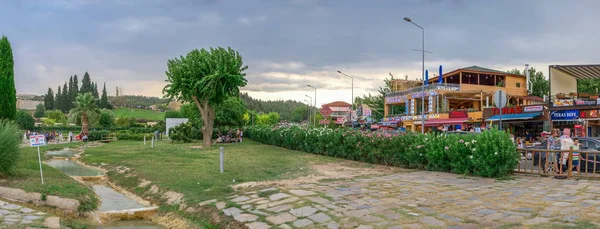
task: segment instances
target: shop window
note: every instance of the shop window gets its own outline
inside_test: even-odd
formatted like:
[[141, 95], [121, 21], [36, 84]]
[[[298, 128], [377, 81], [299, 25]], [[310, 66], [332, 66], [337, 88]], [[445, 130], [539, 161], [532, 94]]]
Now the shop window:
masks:
[[521, 87], [521, 84], [520, 83], [516, 83], [516, 87], [519, 88]]

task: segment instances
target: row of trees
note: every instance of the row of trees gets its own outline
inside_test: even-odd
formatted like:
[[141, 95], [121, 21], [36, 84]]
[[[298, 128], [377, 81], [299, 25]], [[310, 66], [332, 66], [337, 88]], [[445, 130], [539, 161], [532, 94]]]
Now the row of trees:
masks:
[[[298, 115], [295, 110], [299, 108], [307, 107], [304, 103], [292, 100], [286, 100], [264, 101], [259, 99], [255, 99], [251, 97], [246, 93], [241, 93], [240, 97], [244, 102], [249, 110], [252, 110], [261, 113], [266, 113], [275, 112], [279, 113], [282, 120], [291, 121], [295, 121], [299, 119]], [[301, 120], [307, 120], [307, 116]]]
[[78, 85], [79, 83], [77, 75], [71, 76], [68, 83], [66, 81], [62, 87], [59, 84], [56, 94], [54, 92], [50, 87], [44, 97], [44, 106], [45, 110], [60, 110], [66, 113], [67, 112], [76, 107], [76, 99], [78, 95], [89, 93], [96, 99], [100, 99], [98, 104], [100, 108], [112, 109], [112, 107], [108, 100], [108, 97], [106, 89], [106, 82], [104, 85], [102, 92], [102, 96], [100, 97], [98, 92], [97, 83], [92, 82], [88, 72], [85, 72], [82, 80], [81, 89]]

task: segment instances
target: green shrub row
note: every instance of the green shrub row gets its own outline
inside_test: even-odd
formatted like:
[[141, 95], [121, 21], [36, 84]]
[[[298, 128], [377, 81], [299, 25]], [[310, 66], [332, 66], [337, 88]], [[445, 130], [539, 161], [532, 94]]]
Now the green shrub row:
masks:
[[387, 165], [447, 172], [476, 175], [486, 177], [500, 177], [511, 173], [519, 162], [520, 157], [515, 146], [506, 132], [495, 130], [486, 131], [481, 134], [427, 134], [409, 133], [397, 136], [386, 135], [379, 132], [364, 132], [342, 129], [303, 129], [296, 127], [289, 127], [275, 128], [263, 126], [255, 126], [247, 129], [245, 135], [258, 142], [311, 153], [371, 163]]

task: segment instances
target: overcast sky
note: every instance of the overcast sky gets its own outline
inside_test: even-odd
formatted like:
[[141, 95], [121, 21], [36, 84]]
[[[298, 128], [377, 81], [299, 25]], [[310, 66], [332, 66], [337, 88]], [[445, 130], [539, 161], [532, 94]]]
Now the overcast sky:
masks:
[[8, 0], [2, 2], [0, 9], [0, 32], [8, 37], [11, 42], [15, 58], [15, 76], [17, 92], [21, 94], [44, 94], [50, 85], [54, 90], [73, 74], [80, 76], [87, 70], [95, 82], [107, 82], [109, 94], [114, 95], [115, 86], [123, 87], [125, 93], [153, 96], [162, 96], [167, 60], [185, 54], [195, 48], [230, 46], [240, 52], [249, 68], [247, 72], [248, 86], [242, 89], [255, 98], [304, 100], [305, 93], [313, 97], [314, 91], [305, 85], [310, 84], [319, 88], [317, 92], [318, 105], [336, 100], [351, 101], [351, 81], [335, 72], [339, 70], [355, 76], [355, 96], [375, 92], [390, 72], [396, 76], [421, 77], [421, 53], [410, 49], [421, 49], [421, 30], [402, 19], [409, 16], [415, 22], [425, 28], [425, 49], [434, 53], [426, 55], [425, 68], [437, 73], [438, 65], [443, 65], [444, 71], [475, 65], [501, 70], [522, 69], [525, 63], [547, 72], [548, 64], [587, 64], [600, 62], [600, 30], [598, 30], [600, 1], [590, 0], [567, 1], [555, 0], [506, 0], [500, 1], [460, 0], [187, 0]]

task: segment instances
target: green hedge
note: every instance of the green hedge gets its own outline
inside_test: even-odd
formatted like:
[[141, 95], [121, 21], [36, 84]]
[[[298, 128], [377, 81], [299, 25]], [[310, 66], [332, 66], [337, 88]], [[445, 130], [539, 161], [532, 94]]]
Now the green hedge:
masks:
[[506, 132], [495, 130], [486, 131], [481, 134], [467, 134], [463, 135], [453, 134], [425, 134], [409, 133], [397, 136], [391, 136], [376, 132], [364, 132], [342, 129], [301, 129], [297, 127], [278, 128], [255, 126], [247, 129], [245, 135], [258, 142], [311, 153], [371, 163], [456, 173], [461, 174], [471, 174], [486, 177], [500, 177], [511, 173], [518, 163], [520, 158], [515, 146]]

